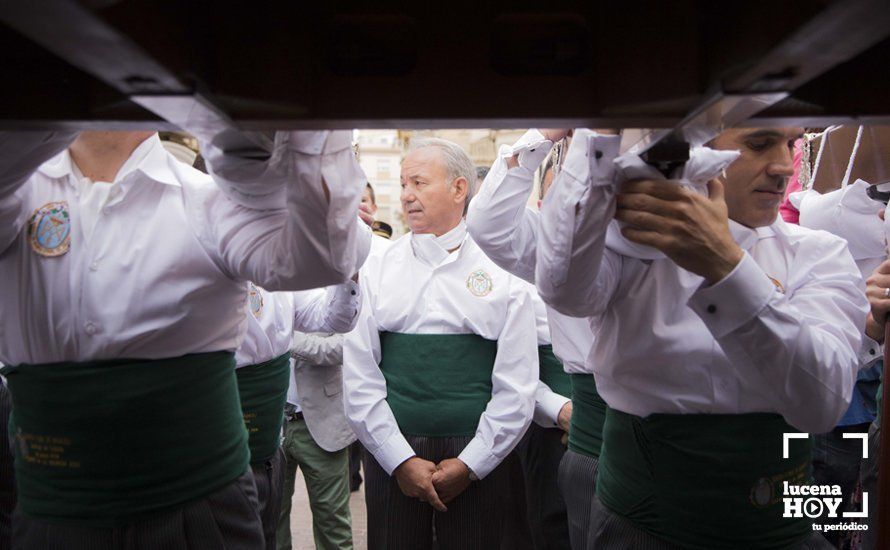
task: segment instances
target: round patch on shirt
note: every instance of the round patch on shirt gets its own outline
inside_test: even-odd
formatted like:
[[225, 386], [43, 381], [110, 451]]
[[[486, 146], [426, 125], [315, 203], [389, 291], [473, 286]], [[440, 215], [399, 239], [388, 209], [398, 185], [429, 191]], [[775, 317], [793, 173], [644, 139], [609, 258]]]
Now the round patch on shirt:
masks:
[[263, 298], [260, 291], [253, 283], [249, 283], [249, 302], [251, 311], [255, 318], [259, 319], [263, 309]]
[[476, 270], [470, 274], [467, 280], [466, 285], [469, 291], [474, 295], [480, 297], [486, 296], [492, 291], [493, 285], [491, 277], [484, 270]]
[[51, 257], [61, 256], [68, 252], [70, 247], [71, 225], [67, 201], [60, 201], [48, 203], [35, 210], [29, 222], [28, 234], [29, 242], [33, 250], [42, 256]]

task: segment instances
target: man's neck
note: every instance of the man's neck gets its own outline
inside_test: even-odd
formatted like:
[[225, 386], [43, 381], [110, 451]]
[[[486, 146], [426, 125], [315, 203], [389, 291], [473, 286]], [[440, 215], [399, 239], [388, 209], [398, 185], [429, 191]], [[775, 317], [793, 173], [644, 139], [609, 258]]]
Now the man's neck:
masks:
[[73, 161], [84, 176], [93, 181], [100, 181], [113, 182], [120, 169], [126, 162], [139, 145], [154, 134], [154, 132], [121, 132], [85, 131], [78, 136], [68, 149]]

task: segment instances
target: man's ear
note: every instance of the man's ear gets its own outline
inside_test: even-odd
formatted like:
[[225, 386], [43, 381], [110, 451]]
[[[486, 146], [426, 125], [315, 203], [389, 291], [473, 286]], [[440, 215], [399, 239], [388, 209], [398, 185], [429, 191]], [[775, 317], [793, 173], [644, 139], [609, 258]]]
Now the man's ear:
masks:
[[466, 198], [469, 191], [469, 183], [465, 177], [459, 177], [453, 182], [453, 186], [455, 190], [455, 202], [460, 202], [462, 205], [466, 200]]

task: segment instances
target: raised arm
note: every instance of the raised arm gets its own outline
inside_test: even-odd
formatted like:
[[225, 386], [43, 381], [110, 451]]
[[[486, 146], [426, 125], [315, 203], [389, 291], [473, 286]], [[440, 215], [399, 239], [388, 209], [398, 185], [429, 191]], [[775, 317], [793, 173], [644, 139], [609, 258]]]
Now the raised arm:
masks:
[[858, 369], [861, 335], [868, 309], [861, 276], [842, 239], [831, 237], [802, 243], [791, 272], [800, 274], [801, 284], [785, 293], [780, 292], [769, 277], [747, 252], [732, 273], [710, 287], [703, 285], [690, 299], [689, 305], [703, 320], [730, 360], [739, 366], [737, 371], [742, 383], [749, 379], [752, 385], [772, 388], [775, 407], [792, 426], [805, 432], [822, 433], [834, 427], [847, 409]]
[[489, 258], [506, 271], [534, 284], [537, 236], [539, 220], [536, 212], [527, 208], [527, 201], [533, 188], [535, 171], [547, 156], [553, 145], [540, 131], [528, 130], [513, 146], [502, 145], [495, 161], [478, 192], [471, 202], [467, 217], [468, 232]]
[[361, 306], [361, 292], [358, 284], [351, 281], [343, 284], [330, 286], [323, 289], [295, 292], [294, 297], [295, 306], [294, 315], [294, 330], [302, 332], [324, 332], [345, 333], [351, 331], [357, 323], [359, 310]]
[[[276, 133], [273, 149], [266, 158], [256, 157], [257, 149], [239, 149], [229, 142], [229, 149], [223, 150], [211, 143], [205, 144], [208, 166], [215, 180], [224, 193], [219, 193], [198, 214], [206, 215], [213, 248], [218, 251], [222, 265], [235, 277], [250, 280], [270, 290], [300, 290], [340, 283], [352, 277], [366, 257], [370, 247], [370, 231], [356, 215], [362, 188], [366, 179], [352, 153], [350, 133], [345, 131], [323, 132], [294, 131]], [[269, 192], [263, 196], [252, 192], [268, 186]]]
[[0, 132], [0, 253], [6, 250], [22, 230], [30, 213], [25, 207], [25, 196], [29, 190], [25, 184], [39, 166], [67, 148], [79, 132]]
[[492, 375], [492, 396], [480, 418], [475, 436], [457, 457], [479, 478], [483, 478], [505, 459], [522, 437], [532, 420], [535, 396], [539, 377], [535, 315], [530, 288], [514, 279], [511, 291], [511, 300], [503, 329], [500, 334], [495, 362]]
[[589, 130], [576, 130], [564, 164], [542, 204], [535, 281], [539, 292], [544, 301], [560, 312], [570, 316], [583, 317], [597, 315], [604, 309], [617, 286], [621, 260], [619, 256], [604, 248], [606, 231], [615, 211], [614, 159], [618, 153], [620, 137], [599, 135]]

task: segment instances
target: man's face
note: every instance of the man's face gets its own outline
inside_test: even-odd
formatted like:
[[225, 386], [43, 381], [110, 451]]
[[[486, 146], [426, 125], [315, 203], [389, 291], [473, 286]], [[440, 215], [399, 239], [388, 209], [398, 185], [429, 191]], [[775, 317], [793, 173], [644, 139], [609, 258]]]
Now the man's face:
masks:
[[401, 167], [401, 202], [404, 216], [413, 233], [432, 233], [439, 236], [447, 232], [456, 226], [462, 217], [468, 186], [468, 182], [463, 178], [458, 178], [453, 182], [448, 179], [446, 168], [442, 158], [442, 153], [435, 147], [424, 147], [410, 152], [403, 161]]
[[712, 147], [720, 150], [737, 149], [742, 155], [725, 170], [725, 197], [730, 218], [743, 225], [753, 228], [770, 225], [777, 219], [779, 206], [783, 199], [788, 179], [793, 173], [793, 144], [802, 134], [802, 128], [745, 128], [726, 130], [713, 140]]
[[371, 215], [374, 216], [377, 210], [377, 205], [373, 202], [370, 189], [365, 187], [361, 201], [361, 203], [367, 206], [370, 210]]

